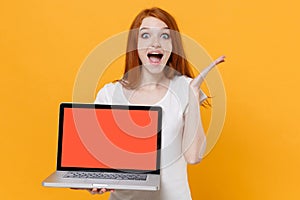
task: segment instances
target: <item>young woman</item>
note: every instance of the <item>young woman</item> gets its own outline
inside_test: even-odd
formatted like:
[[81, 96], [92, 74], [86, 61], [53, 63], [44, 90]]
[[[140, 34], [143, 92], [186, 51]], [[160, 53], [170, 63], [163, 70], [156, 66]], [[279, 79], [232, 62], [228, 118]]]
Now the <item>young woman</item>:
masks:
[[[130, 28], [130, 32], [128, 38], [125, 69], [124, 75], [122, 79], [116, 82], [105, 85], [98, 93], [95, 103], [104, 104], [123, 104], [154, 105], [161, 106], [163, 110], [162, 140], [161, 157], [161, 187], [159, 191], [154, 192], [117, 190], [111, 193], [110, 200], [142, 199], [183, 200], [187, 200], [191, 198], [187, 175], [187, 164], [195, 164], [200, 162], [204, 152], [206, 140], [202, 125], [199, 107], [206, 98], [206, 95], [200, 90], [200, 86], [207, 73], [217, 64], [224, 61], [224, 57], [221, 57], [209, 66], [199, 75], [193, 79], [193, 75], [185, 56], [177, 24], [172, 16], [164, 10], [157, 8], [153, 8], [144, 10], [137, 15]], [[95, 188], [89, 191], [93, 194], [101, 194], [107, 191], [105, 188], [99, 189]]]

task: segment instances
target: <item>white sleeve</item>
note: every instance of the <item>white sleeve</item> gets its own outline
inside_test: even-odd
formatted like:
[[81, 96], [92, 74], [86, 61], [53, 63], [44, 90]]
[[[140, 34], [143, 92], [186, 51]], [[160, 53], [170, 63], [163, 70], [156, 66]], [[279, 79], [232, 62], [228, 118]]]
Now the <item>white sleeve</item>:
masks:
[[207, 96], [200, 88], [200, 98], [199, 96], [200, 106], [203, 102], [204, 101], [207, 99]]
[[[199, 94], [199, 98], [200, 106], [203, 102], [204, 101], [207, 99], [207, 95], [201, 90], [203, 89], [200, 89]], [[186, 78], [189, 84], [190, 84], [190, 83], [193, 79], [188, 77]]]

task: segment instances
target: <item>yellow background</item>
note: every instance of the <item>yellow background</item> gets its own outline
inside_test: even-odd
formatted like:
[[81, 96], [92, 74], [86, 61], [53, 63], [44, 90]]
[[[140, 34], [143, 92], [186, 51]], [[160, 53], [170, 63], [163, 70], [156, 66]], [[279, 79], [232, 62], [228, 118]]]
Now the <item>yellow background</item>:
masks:
[[135, 15], [141, 10], [155, 5], [165, 9], [175, 16], [182, 32], [191, 37], [201, 44], [213, 58], [223, 54], [227, 55], [227, 61], [219, 67], [225, 85], [227, 97], [227, 111], [225, 124], [220, 139], [211, 153], [198, 165], [188, 167], [193, 199], [218, 200], [228, 199], [241, 200], [276, 200], [283, 199], [296, 200], [300, 199], [300, 142], [299, 47], [300, 23], [299, 4], [296, 0], [274, 1], [249, 0], [245, 1], [232, 0], [222, 1], [214, 0], [208, 1], [188, 0], [152, 1], [132, 0], [128, 1], [64, 0], [29, 0], [25, 1], [1, 1], [0, 6], [1, 115], [0, 126], [1, 169], [0, 198], [5, 200], [26, 199], [73, 199], [107, 199], [108, 195], [93, 196], [85, 191], [76, 191], [65, 189], [42, 188], [41, 181], [55, 169], [58, 104], [63, 101], [72, 101], [72, 92], [77, 73], [86, 56], [100, 43], [114, 34], [127, 30]]

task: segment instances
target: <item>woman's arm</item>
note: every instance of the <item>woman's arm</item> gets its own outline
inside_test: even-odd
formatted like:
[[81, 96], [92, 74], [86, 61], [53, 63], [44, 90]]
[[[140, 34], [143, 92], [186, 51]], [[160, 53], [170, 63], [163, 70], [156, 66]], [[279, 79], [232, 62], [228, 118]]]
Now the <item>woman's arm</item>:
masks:
[[199, 163], [202, 159], [205, 151], [206, 145], [206, 138], [203, 127], [201, 118], [200, 109], [200, 87], [209, 71], [214, 68], [218, 64], [224, 62], [225, 57], [222, 56], [217, 59], [211, 64], [202, 71], [195, 79], [191, 81], [189, 89], [189, 97], [188, 106], [185, 112], [184, 117], [185, 123], [184, 127], [183, 140], [182, 149], [183, 147], [184, 156], [186, 160], [189, 164], [195, 164]]
[[197, 98], [194, 94], [191, 88], [190, 87], [188, 106], [185, 112], [184, 117], [185, 122], [184, 122], [183, 145], [182, 149], [183, 147], [184, 156], [188, 164], [196, 164], [200, 162], [203, 156], [205, 150], [206, 144], [206, 138], [203, 127], [200, 112], [200, 106], [199, 102]]

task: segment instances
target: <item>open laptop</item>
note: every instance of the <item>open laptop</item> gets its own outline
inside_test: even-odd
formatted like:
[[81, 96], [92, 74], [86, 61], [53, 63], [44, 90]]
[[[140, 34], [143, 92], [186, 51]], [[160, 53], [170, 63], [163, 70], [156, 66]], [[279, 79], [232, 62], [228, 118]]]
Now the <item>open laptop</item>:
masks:
[[99, 188], [155, 191], [160, 189], [160, 157], [162, 109], [156, 106], [111, 105], [72, 103], [63, 103], [60, 105], [59, 124], [58, 150], [57, 157], [57, 170], [43, 181], [42, 185], [49, 187], [86, 188]]

